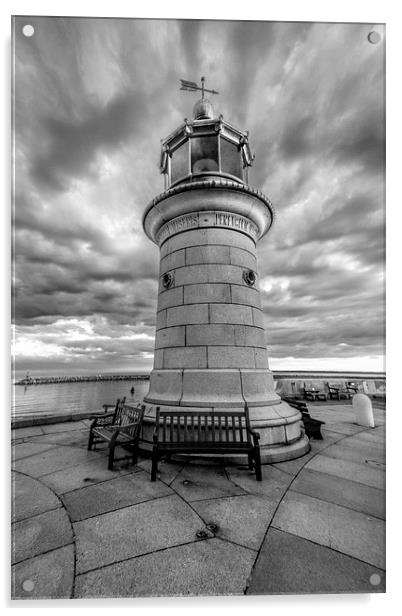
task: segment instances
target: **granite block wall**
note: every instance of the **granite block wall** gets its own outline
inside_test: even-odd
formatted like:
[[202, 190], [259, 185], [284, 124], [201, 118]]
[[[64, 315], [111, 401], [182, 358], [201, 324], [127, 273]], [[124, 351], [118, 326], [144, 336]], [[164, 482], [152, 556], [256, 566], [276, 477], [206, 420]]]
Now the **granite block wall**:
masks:
[[[212, 369], [233, 368], [267, 369], [268, 365], [263, 318], [257, 281], [254, 286], [248, 286], [242, 273], [250, 269], [257, 273], [257, 264], [254, 241], [244, 234], [233, 230], [206, 228], [183, 232], [167, 239], [161, 247], [160, 275], [154, 369], [165, 370], [184, 368]], [[164, 274], [170, 274], [172, 280], [170, 288], [164, 288]]]

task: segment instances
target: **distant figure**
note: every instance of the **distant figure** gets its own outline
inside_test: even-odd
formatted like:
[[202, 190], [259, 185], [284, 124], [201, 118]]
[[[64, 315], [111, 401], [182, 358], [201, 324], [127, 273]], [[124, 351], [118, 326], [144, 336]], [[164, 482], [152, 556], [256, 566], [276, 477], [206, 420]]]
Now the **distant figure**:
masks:
[[135, 390], [134, 386], [133, 386], [130, 391], [132, 397], [134, 394]]

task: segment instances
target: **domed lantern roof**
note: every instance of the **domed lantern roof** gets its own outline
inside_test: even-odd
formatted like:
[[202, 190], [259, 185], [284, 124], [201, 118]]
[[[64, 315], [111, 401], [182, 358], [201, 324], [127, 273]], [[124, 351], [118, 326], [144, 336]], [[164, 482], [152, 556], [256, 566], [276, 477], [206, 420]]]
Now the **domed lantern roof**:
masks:
[[204, 97], [205, 91], [215, 94], [219, 94], [214, 90], [206, 90], [204, 86], [205, 79], [201, 77], [201, 88], [194, 82], [181, 80], [181, 89], [191, 91], [202, 90], [202, 98], [197, 101], [193, 108], [194, 116], [192, 121], [187, 120], [165, 139], [162, 142], [160, 169], [165, 176], [165, 188], [186, 182], [198, 181], [202, 178], [217, 179], [226, 178], [244, 185], [248, 180], [247, 171], [253, 160], [248, 142], [248, 131], [244, 132], [236, 128], [224, 120], [222, 115], [215, 117], [211, 102]]
[[194, 119], [198, 120], [201, 119], [212, 119], [214, 114], [212, 105], [210, 101], [204, 98], [200, 98], [195, 104], [193, 110]]

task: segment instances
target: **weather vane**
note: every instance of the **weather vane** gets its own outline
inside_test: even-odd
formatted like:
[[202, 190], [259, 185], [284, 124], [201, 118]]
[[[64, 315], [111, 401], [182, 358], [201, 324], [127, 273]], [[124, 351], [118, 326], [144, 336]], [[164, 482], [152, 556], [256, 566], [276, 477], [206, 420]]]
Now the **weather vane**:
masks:
[[197, 83], [181, 79], [180, 78], [181, 84], [180, 90], [194, 91], [201, 90], [202, 94], [202, 99], [204, 99], [204, 92], [206, 92], [214, 94], [219, 94], [219, 92], [212, 90], [207, 89], [204, 87], [205, 81], [205, 77], [201, 77], [201, 87], [197, 85]]

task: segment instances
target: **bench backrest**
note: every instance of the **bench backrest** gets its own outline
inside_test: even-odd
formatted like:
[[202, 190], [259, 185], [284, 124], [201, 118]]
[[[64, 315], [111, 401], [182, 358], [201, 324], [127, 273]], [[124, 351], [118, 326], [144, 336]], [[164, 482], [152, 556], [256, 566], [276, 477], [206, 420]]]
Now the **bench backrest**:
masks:
[[308, 390], [306, 391], [313, 390], [321, 390], [323, 385], [322, 382], [318, 381], [306, 381], [308, 382], [304, 382], [304, 390]]
[[344, 389], [344, 383], [339, 381], [335, 382], [328, 382], [327, 385], [329, 390], [340, 390]]
[[119, 420], [118, 420], [121, 410], [122, 407], [125, 403], [125, 397], [121, 398], [123, 399], [117, 399], [117, 400], [114, 411], [113, 420], [113, 424], [117, 424]]
[[249, 419], [247, 406], [245, 411], [210, 412], [204, 411], [161, 411], [157, 406], [156, 413], [156, 427], [158, 431], [158, 441], [166, 443], [228, 443], [247, 443], [252, 441], [249, 432]]
[[[123, 403], [119, 407], [119, 408], [115, 416], [115, 425], [118, 425], [123, 428], [125, 433], [130, 435], [134, 437], [138, 434], [141, 424], [145, 408], [145, 405], [139, 406], [133, 406]], [[126, 429], [125, 426], [129, 426]]]

